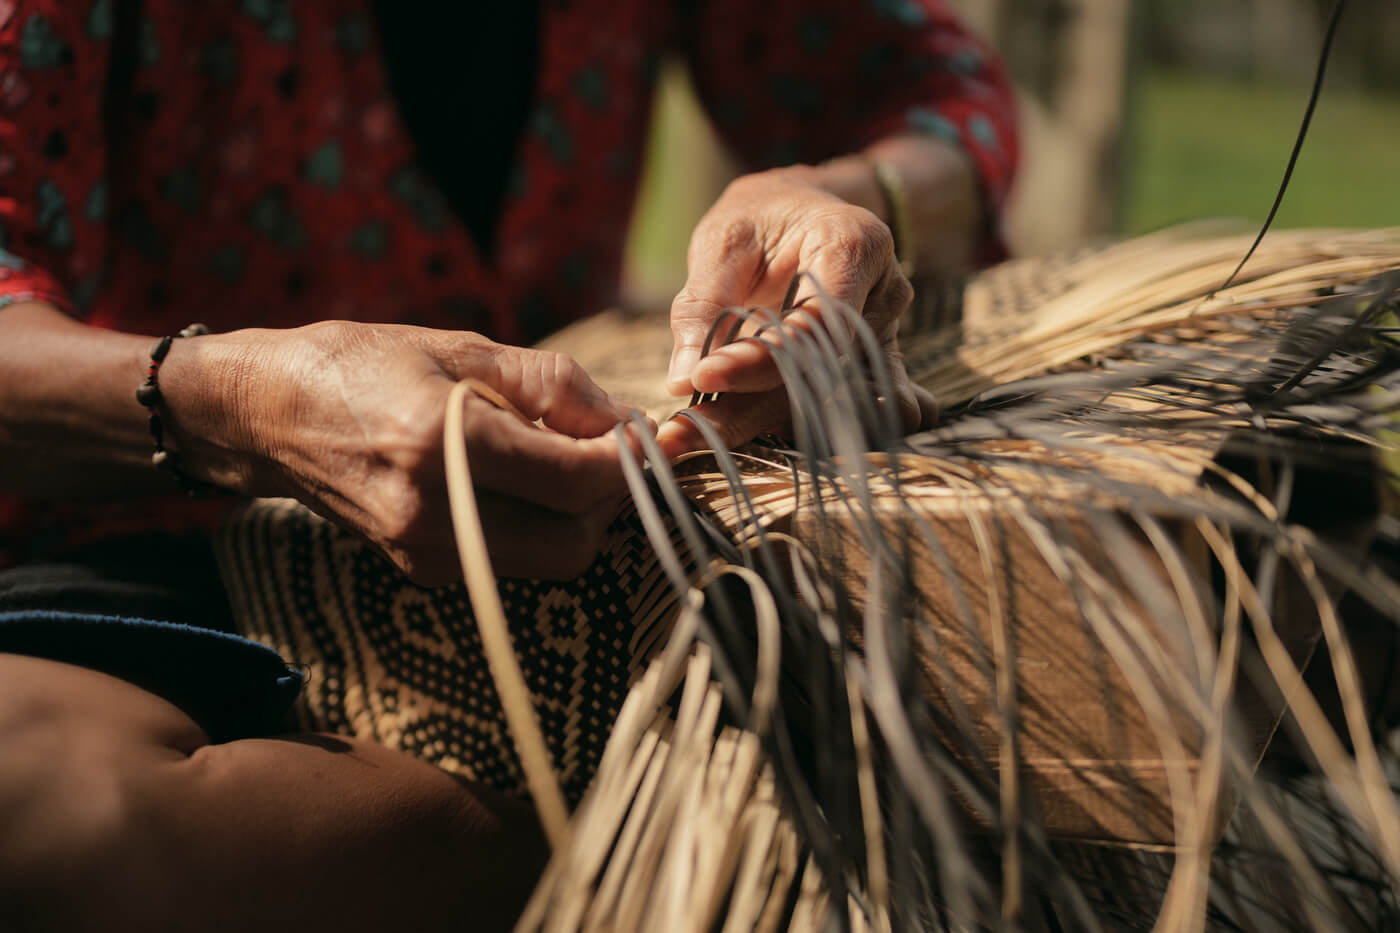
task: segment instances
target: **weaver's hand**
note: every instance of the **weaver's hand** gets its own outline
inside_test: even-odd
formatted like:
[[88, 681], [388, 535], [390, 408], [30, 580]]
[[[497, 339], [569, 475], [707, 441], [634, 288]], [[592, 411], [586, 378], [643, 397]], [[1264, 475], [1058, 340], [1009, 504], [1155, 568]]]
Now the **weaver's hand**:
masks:
[[[460, 576], [448, 505], [442, 451], [443, 418], [449, 390], [457, 380], [474, 376], [491, 387], [543, 430], [477, 396], [468, 398], [465, 416], [468, 452], [493, 565], [499, 574], [514, 576], [569, 577], [583, 570], [591, 560], [625, 490], [615, 442], [607, 433], [628, 411], [608, 398], [572, 360], [559, 354], [502, 346], [475, 334], [399, 326], [329, 322], [287, 331], [242, 331], [190, 340], [162, 374], [164, 388], [184, 435], [218, 439], [226, 454], [217, 457], [193, 441], [181, 445], [204, 458], [206, 475], [251, 495], [288, 495], [361, 534], [419, 582], [442, 583]], [[223, 419], [183, 404], [177, 378], [184, 372], [225, 374], [221, 397], [240, 399], [233, 417]]]
[[[815, 169], [800, 166], [745, 176], [733, 182], [696, 228], [689, 248], [689, 279], [670, 310], [674, 344], [667, 387], [674, 394], [723, 392], [723, 398], [700, 408], [729, 444], [742, 443], [763, 432], [784, 427], [789, 409], [778, 369], [766, 347], [750, 339], [719, 348], [701, 360], [701, 350], [714, 321], [727, 306], [778, 308], [795, 273], [809, 271], [830, 295], [860, 311], [882, 343], [895, 388], [894, 402], [907, 429], [931, 422], [935, 410], [932, 399], [908, 380], [897, 345], [897, 323], [912, 299], [912, 288], [899, 269], [889, 228], [871, 211], [845, 201], [815, 185]], [[662, 428], [663, 446], [672, 454], [704, 445], [693, 427], [679, 419]], [[820, 311], [811, 287], [798, 287], [798, 303], [814, 312]], [[846, 327], [844, 323], [827, 321], [828, 326]]]

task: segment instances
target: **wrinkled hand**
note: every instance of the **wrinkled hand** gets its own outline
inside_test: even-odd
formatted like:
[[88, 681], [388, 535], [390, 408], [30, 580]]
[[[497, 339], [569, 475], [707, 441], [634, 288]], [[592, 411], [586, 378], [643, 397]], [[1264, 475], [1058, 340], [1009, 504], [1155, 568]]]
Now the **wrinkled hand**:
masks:
[[237, 426], [224, 425], [225, 446], [244, 455], [232, 484], [247, 494], [290, 496], [365, 537], [414, 579], [430, 585], [461, 578], [447, 499], [442, 443], [445, 402], [455, 381], [472, 376], [492, 387], [543, 430], [469, 393], [464, 416], [467, 447], [493, 566], [502, 575], [565, 578], [581, 572], [592, 559], [626, 489], [611, 428], [626, 415], [568, 356], [501, 345], [475, 334], [400, 326], [329, 322], [286, 331], [240, 331], [189, 342], [202, 355], [230, 364], [236, 385], [229, 390], [241, 399]]
[[[809, 271], [829, 295], [857, 309], [879, 338], [895, 386], [894, 400], [907, 430], [931, 423], [937, 409], [931, 396], [908, 380], [897, 344], [897, 322], [912, 300], [912, 288], [899, 269], [889, 228], [875, 215], [815, 186], [810, 167], [793, 167], [743, 177], [734, 181], [696, 227], [689, 249], [689, 279], [670, 310], [674, 345], [667, 386], [673, 394], [724, 392], [720, 400], [703, 404], [700, 409], [719, 430], [727, 445], [742, 443], [765, 431], [780, 430], [788, 420], [788, 403], [779, 372], [768, 350], [754, 340], [742, 340], [718, 349], [701, 360], [700, 352], [715, 320], [727, 306], [778, 308], [795, 273]], [[674, 420], [662, 428], [663, 444], [671, 454], [704, 446], [695, 429], [683, 420]], [[810, 285], [798, 289], [798, 305], [815, 312], [820, 310]], [[843, 323], [827, 320], [823, 326], [847, 327]]]

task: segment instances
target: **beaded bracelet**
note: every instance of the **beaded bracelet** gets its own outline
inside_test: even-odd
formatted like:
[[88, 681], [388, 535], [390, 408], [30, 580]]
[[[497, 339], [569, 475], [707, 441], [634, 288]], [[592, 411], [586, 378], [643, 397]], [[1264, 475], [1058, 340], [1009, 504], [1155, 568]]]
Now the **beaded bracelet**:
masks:
[[181, 466], [177, 455], [166, 447], [164, 441], [164, 427], [158, 409], [163, 399], [158, 382], [159, 370], [175, 339], [206, 335], [211, 331], [204, 325], [197, 323], [188, 326], [176, 334], [163, 337], [152, 350], [146, 379], [136, 391], [136, 400], [149, 411], [148, 427], [155, 445], [151, 460], [154, 466], [170, 473], [183, 490], [192, 497], [201, 497], [223, 492], [220, 488], [191, 477]]

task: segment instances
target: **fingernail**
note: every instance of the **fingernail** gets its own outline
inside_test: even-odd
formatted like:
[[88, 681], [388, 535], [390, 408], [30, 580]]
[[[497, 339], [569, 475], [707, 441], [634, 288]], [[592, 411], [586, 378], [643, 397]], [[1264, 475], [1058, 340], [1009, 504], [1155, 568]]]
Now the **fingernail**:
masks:
[[615, 415], [621, 420], [630, 420], [634, 407], [618, 401], [613, 400], [609, 398], [608, 403]]
[[674, 383], [687, 381], [700, 357], [700, 352], [698, 348], [691, 346], [680, 346], [673, 353], [668, 374], [668, 381]]

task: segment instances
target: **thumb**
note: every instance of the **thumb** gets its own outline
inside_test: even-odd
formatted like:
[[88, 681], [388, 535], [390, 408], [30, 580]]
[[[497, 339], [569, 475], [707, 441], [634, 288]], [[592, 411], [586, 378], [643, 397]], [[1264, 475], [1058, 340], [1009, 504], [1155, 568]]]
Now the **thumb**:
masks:
[[720, 246], [709, 243], [713, 238], [697, 233], [690, 250], [688, 280], [672, 304], [670, 319], [673, 337], [673, 347], [666, 386], [671, 395], [684, 395], [693, 391], [691, 377], [714, 323], [727, 308], [745, 304], [758, 274], [759, 254], [752, 244], [741, 242], [742, 238], [726, 237]]

